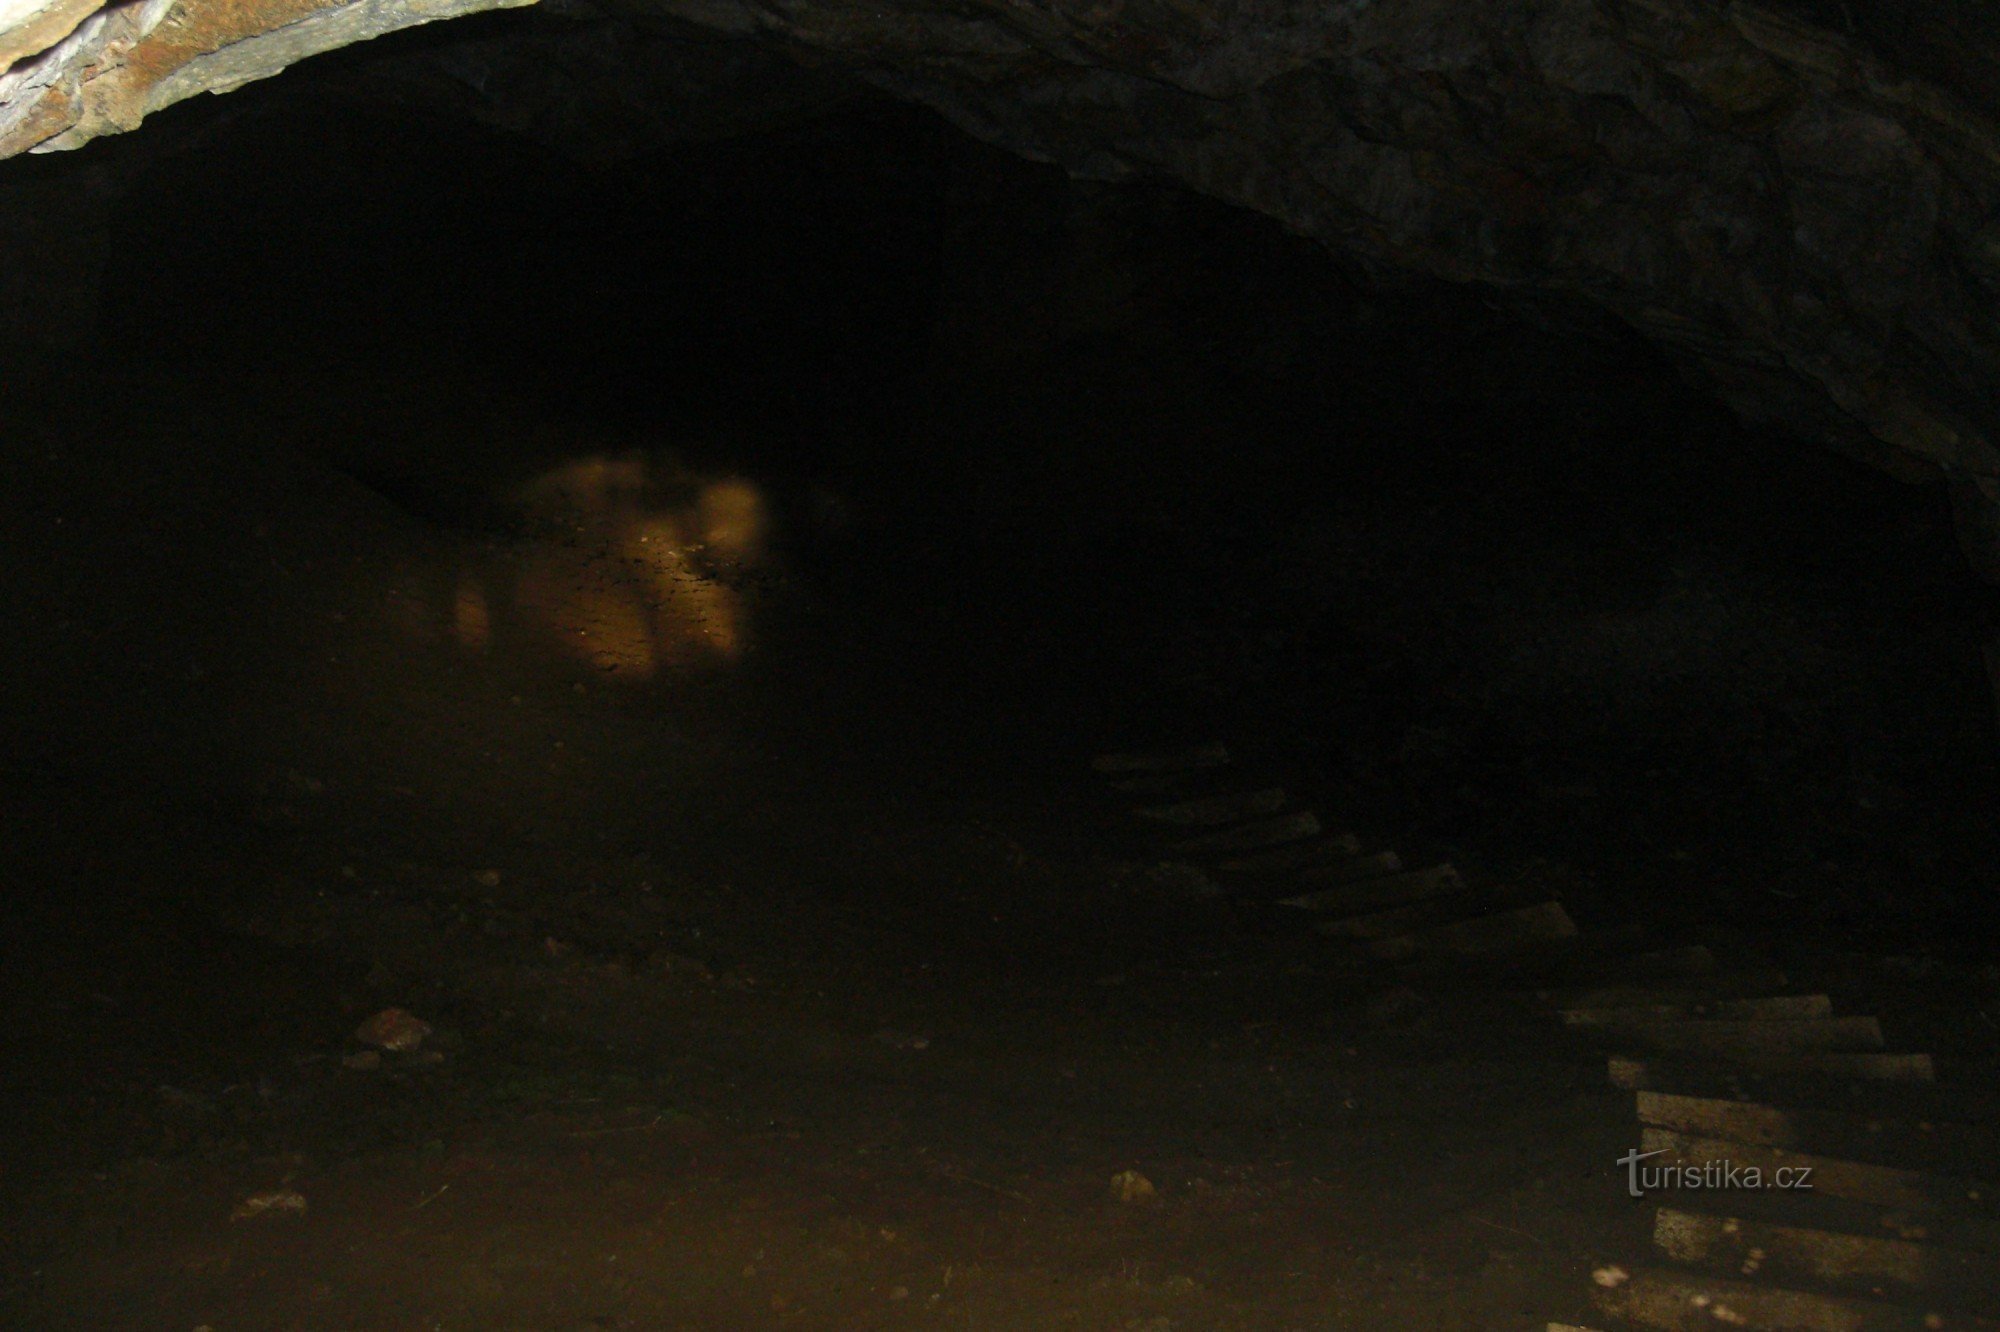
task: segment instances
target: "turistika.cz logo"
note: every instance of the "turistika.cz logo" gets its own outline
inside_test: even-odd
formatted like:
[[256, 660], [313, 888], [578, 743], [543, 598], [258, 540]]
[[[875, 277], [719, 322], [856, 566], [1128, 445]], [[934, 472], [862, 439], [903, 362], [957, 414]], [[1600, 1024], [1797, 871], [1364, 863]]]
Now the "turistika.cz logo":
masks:
[[1724, 1161], [1707, 1161], [1696, 1163], [1669, 1163], [1647, 1166], [1643, 1162], [1666, 1153], [1667, 1149], [1642, 1152], [1633, 1149], [1618, 1160], [1627, 1170], [1629, 1195], [1638, 1199], [1650, 1191], [1675, 1190], [1810, 1190], [1813, 1167], [1801, 1166], [1766, 1168]]

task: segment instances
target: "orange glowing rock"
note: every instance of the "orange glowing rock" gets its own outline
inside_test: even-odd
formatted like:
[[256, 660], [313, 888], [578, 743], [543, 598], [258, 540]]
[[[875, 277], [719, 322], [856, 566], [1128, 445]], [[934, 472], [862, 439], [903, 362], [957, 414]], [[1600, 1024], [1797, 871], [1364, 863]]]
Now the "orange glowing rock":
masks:
[[1146, 1203], [1157, 1200], [1157, 1189], [1145, 1175], [1133, 1170], [1127, 1170], [1115, 1175], [1111, 1181], [1111, 1194], [1114, 1200], [1123, 1203]]
[[404, 1010], [389, 1008], [377, 1013], [359, 1026], [352, 1035], [359, 1042], [393, 1052], [415, 1051], [432, 1032], [432, 1027]]

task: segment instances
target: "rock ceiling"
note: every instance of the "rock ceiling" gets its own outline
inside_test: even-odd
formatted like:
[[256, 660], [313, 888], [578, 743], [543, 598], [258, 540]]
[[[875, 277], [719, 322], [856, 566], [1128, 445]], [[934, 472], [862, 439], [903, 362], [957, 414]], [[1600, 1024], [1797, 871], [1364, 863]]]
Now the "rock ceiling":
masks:
[[[626, 0], [616, 17], [751, 42], [933, 106], [976, 135], [1091, 177], [1164, 176], [1270, 215], [1364, 264], [1482, 285], [1521, 308], [1589, 309], [1638, 331], [1742, 412], [1789, 426], [1908, 474], [1952, 478], [1976, 561], [2000, 564], [2000, 161], [2000, 20], [1968, 0], [1853, 7], [1837, 0], [1026, 0]], [[1, 0], [0, 155], [77, 147], [201, 91], [226, 91], [328, 49], [518, 0], [139, 0], [95, 10], [89, 0]]]

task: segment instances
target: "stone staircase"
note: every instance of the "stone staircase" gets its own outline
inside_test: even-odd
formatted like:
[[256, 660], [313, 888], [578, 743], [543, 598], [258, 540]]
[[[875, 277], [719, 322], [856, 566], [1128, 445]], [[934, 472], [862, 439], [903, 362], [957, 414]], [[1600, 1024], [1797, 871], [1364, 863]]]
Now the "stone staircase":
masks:
[[1604, 1058], [1611, 1085], [1632, 1093], [1637, 1143], [1625, 1182], [1655, 1208], [1650, 1250], [1601, 1261], [1577, 1304], [1592, 1309], [1589, 1325], [1547, 1320], [1544, 1332], [1917, 1332], [2000, 1332], [2000, 1082], [1969, 1068], [1944, 1077], [1930, 1053], [1892, 1049], [1878, 1017], [1841, 1012], [1833, 995], [1803, 985], [1764, 958], [1695, 938], [1663, 939], [1632, 925], [1580, 927], [1559, 899], [1469, 882], [1450, 864], [1411, 866], [1294, 803], [1283, 785], [1240, 769], [1223, 743], [1097, 756], [1091, 764], [1125, 812], [1135, 847], [1184, 898], [1223, 904], [1269, 927], [1317, 936], [1315, 968], [1371, 983], [1472, 987], [1509, 992]]

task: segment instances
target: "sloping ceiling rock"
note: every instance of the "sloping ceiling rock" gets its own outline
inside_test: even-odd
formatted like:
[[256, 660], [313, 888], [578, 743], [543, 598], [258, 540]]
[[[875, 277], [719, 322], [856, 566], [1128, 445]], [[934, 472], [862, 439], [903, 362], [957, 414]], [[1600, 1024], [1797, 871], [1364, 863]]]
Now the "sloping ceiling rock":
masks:
[[[2000, 19], [1967, 0], [1865, 6], [1834, 0], [1152, 0], [625, 0], [618, 12], [637, 23], [669, 19], [760, 42], [934, 106], [975, 134], [1095, 178], [1161, 174], [1275, 217], [1366, 264], [1484, 285], [1527, 309], [1592, 308], [1641, 331], [1743, 412], [1789, 424], [1912, 475], [1941, 468], [1954, 479], [1971, 535], [1990, 528], [2000, 474]], [[0, 0], [0, 21], [27, 9], [9, 37], [50, 43], [0, 75], [0, 154], [76, 146], [198, 91], [224, 91], [325, 49], [510, 0], [148, 0], [98, 12], [67, 31], [37, 0]]]

